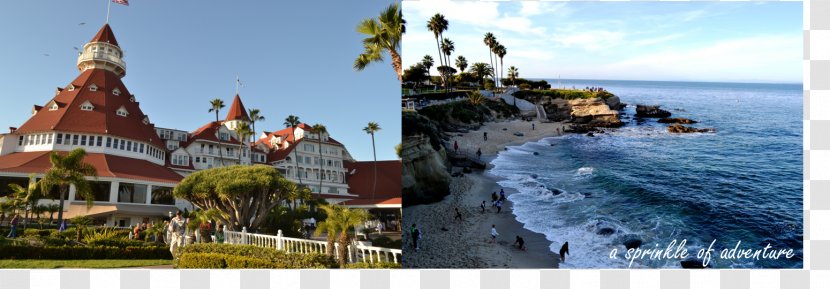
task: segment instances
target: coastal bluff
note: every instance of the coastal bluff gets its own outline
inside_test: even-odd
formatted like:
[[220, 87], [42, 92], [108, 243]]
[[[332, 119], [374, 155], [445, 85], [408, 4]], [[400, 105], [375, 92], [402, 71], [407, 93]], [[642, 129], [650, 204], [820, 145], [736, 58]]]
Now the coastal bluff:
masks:
[[543, 105], [549, 121], [569, 121], [575, 124], [587, 125], [593, 127], [618, 127], [624, 125], [620, 119], [618, 110], [622, 105], [618, 97], [614, 96], [604, 100], [600, 98], [576, 99], [568, 100], [560, 98], [551, 99]]

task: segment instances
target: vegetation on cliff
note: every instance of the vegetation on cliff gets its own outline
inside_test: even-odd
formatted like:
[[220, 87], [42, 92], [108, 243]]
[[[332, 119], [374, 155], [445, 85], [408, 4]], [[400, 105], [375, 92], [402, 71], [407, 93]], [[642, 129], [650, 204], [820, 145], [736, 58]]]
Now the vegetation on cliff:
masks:
[[558, 98], [567, 100], [580, 99], [600, 98], [605, 100], [616, 95], [606, 91], [589, 91], [578, 89], [579, 90], [569, 89], [556, 89], [552, 90], [526, 90], [518, 91], [513, 94], [516, 98], [527, 100], [536, 103], [546, 99], [554, 99]]

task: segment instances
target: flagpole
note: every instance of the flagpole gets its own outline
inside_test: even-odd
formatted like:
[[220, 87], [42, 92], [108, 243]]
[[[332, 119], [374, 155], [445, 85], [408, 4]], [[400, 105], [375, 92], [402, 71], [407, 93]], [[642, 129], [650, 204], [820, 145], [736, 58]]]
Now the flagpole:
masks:
[[237, 75], [236, 82], [236, 92], [237, 96], [239, 92], [239, 87], [240, 81], [238, 76]]
[[110, 15], [110, 9], [112, 1], [111, 0], [107, 0], [108, 4], [107, 7], [107, 11], [106, 22], [104, 23], [108, 24], [109, 19]]

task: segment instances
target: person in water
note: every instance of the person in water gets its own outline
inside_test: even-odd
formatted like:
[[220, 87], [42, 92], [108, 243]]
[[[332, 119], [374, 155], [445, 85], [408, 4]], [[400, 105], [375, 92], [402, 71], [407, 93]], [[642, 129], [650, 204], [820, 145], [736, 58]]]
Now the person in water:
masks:
[[562, 264], [563, 263], [565, 262], [565, 257], [566, 253], [568, 256], [569, 254], [568, 242], [566, 241], [560, 249], [559, 253]]
[[517, 235], [516, 238], [516, 242], [515, 240], [514, 245], [517, 245], [518, 249], [521, 250], [526, 251], [527, 248], [524, 245], [525, 241], [524, 243], [524, 239]]

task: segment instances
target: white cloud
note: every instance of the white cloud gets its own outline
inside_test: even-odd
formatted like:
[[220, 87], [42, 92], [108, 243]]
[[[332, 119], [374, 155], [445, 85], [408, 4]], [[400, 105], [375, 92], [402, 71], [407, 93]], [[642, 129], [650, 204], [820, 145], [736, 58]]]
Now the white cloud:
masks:
[[626, 36], [626, 33], [622, 32], [603, 30], [584, 30], [566, 34], [560, 34], [553, 36], [552, 40], [565, 47], [577, 47], [589, 51], [599, 51], [617, 46], [623, 42]]

